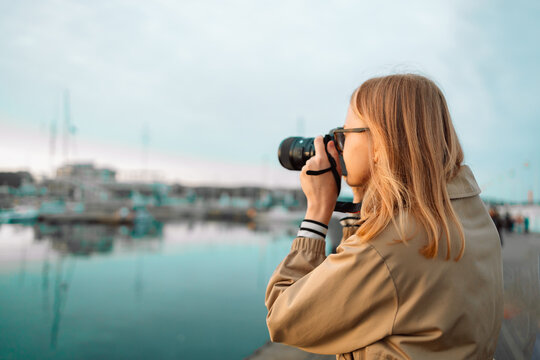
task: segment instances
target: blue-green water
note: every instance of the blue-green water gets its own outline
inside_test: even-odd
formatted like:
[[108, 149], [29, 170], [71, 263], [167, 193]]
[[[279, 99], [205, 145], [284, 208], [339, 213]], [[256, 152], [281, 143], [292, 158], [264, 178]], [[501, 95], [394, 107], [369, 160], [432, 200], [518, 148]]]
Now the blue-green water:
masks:
[[264, 294], [268, 280], [276, 266], [289, 251], [294, 229], [251, 230], [244, 226], [215, 223], [181, 223], [164, 225], [156, 224], [142, 228], [110, 228], [97, 225], [76, 226], [0, 225], [0, 359], [241, 359], [251, 354], [269, 339], [265, 321]]

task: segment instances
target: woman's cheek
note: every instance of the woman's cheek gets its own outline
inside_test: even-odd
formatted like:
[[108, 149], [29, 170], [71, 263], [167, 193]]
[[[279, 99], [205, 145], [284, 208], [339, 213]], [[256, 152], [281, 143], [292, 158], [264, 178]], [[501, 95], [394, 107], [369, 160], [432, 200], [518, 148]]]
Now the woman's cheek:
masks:
[[356, 162], [354, 161], [354, 157], [352, 157], [347, 153], [344, 152], [344, 158], [345, 164], [347, 171], [347, 176], [346, 180], [349, 185], [354, 186], [358, 179], [358, 171]]

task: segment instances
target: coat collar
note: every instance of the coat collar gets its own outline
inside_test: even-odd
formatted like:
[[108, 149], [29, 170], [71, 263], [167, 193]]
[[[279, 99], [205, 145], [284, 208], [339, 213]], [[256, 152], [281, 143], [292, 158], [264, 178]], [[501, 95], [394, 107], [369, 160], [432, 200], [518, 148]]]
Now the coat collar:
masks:
[[466, 165], [462, 165], [457, 175], [453, 178], [447, 183], [447, 189], [450, 199], [456, 199], [470, 197], [474, 196], [479, 195], [481, 191], [470, 168]]

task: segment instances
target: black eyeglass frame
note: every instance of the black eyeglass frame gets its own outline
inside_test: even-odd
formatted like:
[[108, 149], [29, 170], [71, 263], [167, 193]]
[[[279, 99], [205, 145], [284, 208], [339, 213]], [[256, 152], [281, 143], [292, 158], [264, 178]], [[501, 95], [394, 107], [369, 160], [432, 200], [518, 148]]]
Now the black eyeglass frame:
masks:
[[345, 138], [343, 135], [343, 145], [338, 138], [339, 134], [350, 133], [360, 133], [364, 132], [369, 131], [369, 128], [351, 128], [345, 129], [342, 127], [338, 127], [329, 131], [329, 135], [331, 136], [334, 141], [335, 146], [339, 153], [342, 153], [345, 140]]

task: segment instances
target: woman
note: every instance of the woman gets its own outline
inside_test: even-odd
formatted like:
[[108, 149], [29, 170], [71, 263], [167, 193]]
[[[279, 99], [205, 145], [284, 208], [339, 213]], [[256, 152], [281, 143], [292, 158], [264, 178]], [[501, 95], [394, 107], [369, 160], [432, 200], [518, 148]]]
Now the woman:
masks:
[[268, 309], [267, 324], [272, 341], [285, 343], [313, 353], [336, 354], [336, 359], [492, 359], [502, 320], [502, 270], [500, 244], [496, 228], [479, 196], [480, 190], [470, 169], [462, 164], [463, 153], [451, 121], [443, 94], [433, 82], [419, 75], [405, 74], [369, 79], [353, 93], [343, 130], [336, 130], [326, 149], [336, 160], [341, 150], [347, 172], [346, 182], [353, 188], [355, 202], [363, 201], [359, 218], [342, 220], [344, 235], [336, 254], [325, 256], [325, 233], [336, 202], [337, 192], [331, 171], [313, 177], [306, 172], [327, 169], [330, 165], [321, 136], [315, 139], [316, 155], [307, 162], [299, 176], [308, 204], [305, 219], [289, 253], [276, 269], [268, 284], [265, 302]]

